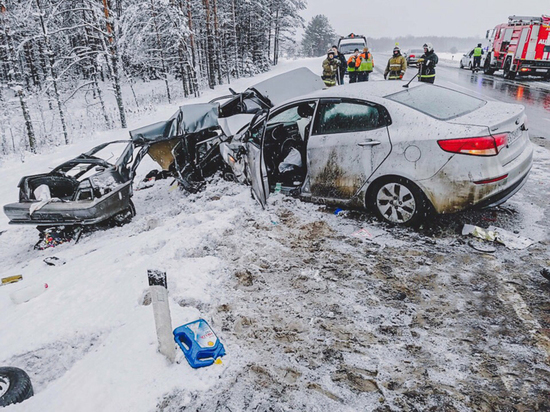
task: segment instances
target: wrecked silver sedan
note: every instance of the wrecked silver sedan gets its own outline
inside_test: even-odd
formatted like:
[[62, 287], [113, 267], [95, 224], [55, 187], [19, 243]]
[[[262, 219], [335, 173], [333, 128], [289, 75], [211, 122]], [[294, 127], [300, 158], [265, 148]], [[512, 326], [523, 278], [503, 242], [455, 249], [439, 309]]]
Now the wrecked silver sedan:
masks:
[[[5, 205], [3, 210], [10, 220], [9, 224], [25, 224], [43, 227], [85, 225], [92, 225], [112, 219], [115, 224], [127, 223], [135, 214], [135, 209], [131, 200], [132, 194], [132, 183], [141, 155], [134, 157], [134, 147], [130, 141], [115, 141], [98, 146], [88, 152], [81, 155], [58, 166], [48, 173], [23, 177], [19, 183], [19, 202]], [[115, 161], [111, 163], [110, 158], [115, 157], [115, 152], [119, 154]]]
[[241, 157], [255, 196], [264, 207], [270, 192], [275, 190], [315, 202], [352, 207], [363, 207], [373, 211], [379, 219], [393, 224], [414, 225], [423, 221], [428, 213], [451, 213], [471, 208], [493, 207], [505, 202], [525, 185], [533, 162], [533, 148], [528, 135], [524, 106], [487, 101], [446, 88], [419, 83], [405, 90], [398, 83], [374, 81], [357, 85], [346, 85], [293, 99], [273, 109], [253, 122], [248, 130], [236, 137], [233, 147], [245, 146], [245, 154]]

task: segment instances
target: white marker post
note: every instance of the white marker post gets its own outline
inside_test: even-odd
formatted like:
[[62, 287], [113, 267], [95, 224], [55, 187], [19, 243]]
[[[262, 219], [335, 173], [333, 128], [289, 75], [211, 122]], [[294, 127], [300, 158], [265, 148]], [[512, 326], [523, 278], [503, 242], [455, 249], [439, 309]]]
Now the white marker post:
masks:
[[173, 363], [175, 359], [175, 342], [173, 337], [170, 310], [169, 306], [166, 273], [158, 270], [148, 270], [148, 277], [150, 288], [150, 294], [152, 299], [152, 303], [159, 347], [159, 352], [166, 356], [169, 361]]

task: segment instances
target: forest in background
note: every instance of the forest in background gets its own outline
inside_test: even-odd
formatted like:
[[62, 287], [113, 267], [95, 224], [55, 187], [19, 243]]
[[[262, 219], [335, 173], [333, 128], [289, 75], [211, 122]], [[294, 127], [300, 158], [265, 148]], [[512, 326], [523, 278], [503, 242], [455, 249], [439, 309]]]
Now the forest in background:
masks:
[[[128, 126], [127, 117], [151, 110], [159, 104], [181, 102], [183, 98], [199, 96], [202, 90], [267, 71], [278, 63], [279, 57], [323, 56], [330, 45], [337, 43], [338, 36], [324, 15], [315, 16], [308, 24], [300, 44], [295, 38], [296, 29], [304, 27], [304, 22], [298, 13], [306, 8], [307, 0], [0, 0], [0, 156], [38, 152], [40, 148], [70, 143], [75, 138], [88, 136], [97, 131]], [[402, 48], [421, 46], [426, 41], [433, 42], [436, 51], [464, 51], [482, 40], [471, 38], [425, 37], [372, 38], [365, 32], [372, 51], [389, 51], [398, 41]]]
[[[118, 127], [127, 127], [128, 112], [139, 112], [160, 101], [171, 103], [184, 97], [200, 95], [201, 90], [228, 83], [235, 78], [249, 76], [266, 71], [277, 62], [285, 42], [293, 41], [294, 30], [304, 24], [298, 12], [306, 7], [306, 2], [302, 0], [0, 0], [0, 155], [37, 151], [42, 146], [68, 144], [75, 135]], [[155, 85], [146, 97], [140, 89], [144, 81]]]

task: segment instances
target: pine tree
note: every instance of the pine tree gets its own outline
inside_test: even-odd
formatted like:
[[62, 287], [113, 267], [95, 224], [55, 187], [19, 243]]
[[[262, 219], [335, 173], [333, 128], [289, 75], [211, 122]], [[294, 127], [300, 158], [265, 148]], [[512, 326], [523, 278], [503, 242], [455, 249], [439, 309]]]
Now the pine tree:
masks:
[[333, 43], [336, 36], [335, 32], [326, 16], [322, 15], [317, 15], [308, 23], [302, 41], [302, 50], [304, 55], [308, 57], [316, 57], [324, 55]]

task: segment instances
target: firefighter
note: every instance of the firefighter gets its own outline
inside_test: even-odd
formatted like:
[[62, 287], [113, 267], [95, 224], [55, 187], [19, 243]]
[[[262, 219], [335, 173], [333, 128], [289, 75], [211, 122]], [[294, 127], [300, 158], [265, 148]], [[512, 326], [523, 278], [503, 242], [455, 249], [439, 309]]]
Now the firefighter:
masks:
[[401, 54], [400, 49], [397, 45], [393, 50], [393, 55], [388, 61], [384, 74], [384, 78], [390, 80], [398, 80], [402, 79], [405, 73], [407, 66], [406, 60]]
[[424, 53], [418, 61], [420, 65], [419, 81], [423, 82], [434, 83], [436, 73], [435, 68], [438, 62], [438, 56], [434, 53], [433, 47], [431, 43], [427, 43], [423, 45]]
[[360, 55], [361, 59], [361, 62], [357, 71], [357, 75], [359, 83], [360, 82], [368, 81], [370, 73], [373, 71], [374, 64], [373, 61], [372, 54], [369, 52], [368, 47], [365, 47], [362, 54]]
[[360, 58], [359, 50], [356, 48], [353, 55], [347, 60], [348, 71], [350, 79], [349, 83], [356, 83], [357, 81], [357, 69], [360, 65], [361, 61], [361, 56]]
[[334, 59], [335, 55], [333, 50], [329, 49], [327, 53], [327, 58], [322, 62], [323, 72], [322, 79], [327, 87], [331, 87], [337, 85], [336, 81], [338, 69], [339, 63], [338, 65], [338, 60]]
[[473, 55], [473, 62], [472, 71], [479, 71], [481, 62], [481, 58], [484, 53], [482, 48], [482, 44], [480, 43], [479, 42], [476, 48], [474, 48]]
[[339, 68], [337, 77], [337, 81], [339, 85], [345, 84], [344, 83], [344, 81], [346, 69], [346, 60], [344, 54], [340, 53], [336, 45], [332, 45], [334, 46], [332, 48], [335, 54], [335, 60], [336, 58], [339, 62]]

